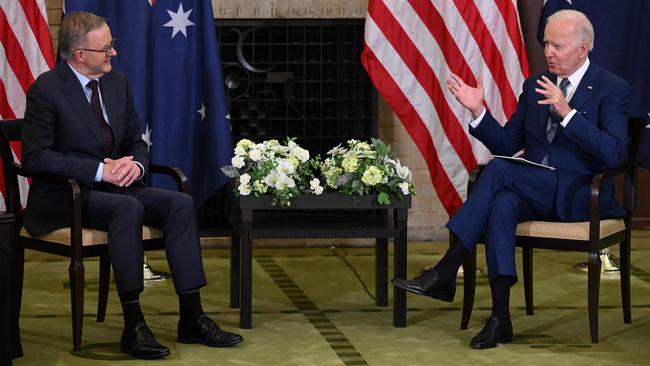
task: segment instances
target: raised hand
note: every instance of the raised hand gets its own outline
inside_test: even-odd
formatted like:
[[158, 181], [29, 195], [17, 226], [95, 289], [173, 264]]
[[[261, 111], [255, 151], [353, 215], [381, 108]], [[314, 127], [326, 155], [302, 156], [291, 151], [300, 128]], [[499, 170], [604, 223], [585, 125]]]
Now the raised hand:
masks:
[[479, 76], [477, 83], [477, 87], [475, 88], [468, 85], [458, 76], [452, 73], [447, 79], [447, 84], [448, 88], [458, 101], [467, 109], [472, 113], [473, 118], [478, 118], [484, 110], [484, 90], [481, 77]]
[[551, 105], [555, 111], [553, 112], [563, 119], [572, 109], [566, 100], [566, 98], [558, 86], [546, 76], [542, 76], [542, 79], [535, 80], [540, 87], [535, 89], [535, 91], [543, 95], [545, 99], [538, 100], [538, 104], [547, 105]]

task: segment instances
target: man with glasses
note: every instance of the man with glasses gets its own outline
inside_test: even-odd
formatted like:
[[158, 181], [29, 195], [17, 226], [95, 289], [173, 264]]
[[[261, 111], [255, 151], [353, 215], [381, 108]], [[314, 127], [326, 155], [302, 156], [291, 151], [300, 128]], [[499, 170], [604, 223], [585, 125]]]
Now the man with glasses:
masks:
[[[206, 283], [202, 262], [194, 203], [190, 195], [145, 186], [142, 182], [148, 166], [148, 147], [142, 140], [131, 90], [125, 77], [112, 69], [111, 59], [117, 55], [114, 39], [104, 19], [90, 13], [74, 12], [66, 15], [62, 21], [59, 33], [59, 49], [63, 60], [56, 68], [41, 75], [29, 89], [22, 137], [23, 167], [31, 173], [54, 173], [76, 179], [81, 187], [84, 226], [108, 231], [109, 254], [124, 315], [124, 329], [121, 341], [121, 350], [137, 358], [152, 359], [170, 355], [170, 350], [157, 342], [145, 321], [139, 302], [139, 295], [143, 288], [143, 254], [141, 234], [143, 224], [162, 227], [165, 233], [165, 248], [180, 306], [180, 319], [178, 323], [178, 341], [184, 343], [200, 343], [214, 347], [232, 346], [243, 341], [241, 336], [223, 330], [203, 312], [199, 291]], [[65, 212], [69, 198], [62, 190], [35, 178], [30, 189], [24, 220], [25, 228], [34, 236], [69, 225], [69, 214]]]

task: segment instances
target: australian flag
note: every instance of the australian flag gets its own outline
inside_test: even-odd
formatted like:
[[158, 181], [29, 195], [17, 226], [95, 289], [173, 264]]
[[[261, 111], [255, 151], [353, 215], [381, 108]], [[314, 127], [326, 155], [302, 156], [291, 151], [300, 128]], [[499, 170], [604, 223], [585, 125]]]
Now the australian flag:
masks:
[[[220, 167], [230, 164], [233, 149], [211, 1], [204, 0], [64, 0], [64, 12], [87, 11], [106, 18], [113, 37], [118, 39], [115, 48], [118, 53], [112, 61], [113, 67], [125, 74], [131, 82], [144, 140], [148, 143], [151, 163], [180, 167], [188, 177], [191, 193], [199, 206], [225, 182], [227, 178], [220, 172]], [[171, 189], [174, 184], [161, 177], [153, 177], [152, 185]]]
[[[599, 65], [623, 78], [629, 83], [631, 91], [630, 109], [629, 113], [630, 117], [642, 118], [650, 122], [650, 59], [650, 0], [626, 0], [622, 1], [600, 0], [545, 0], [537, 38], [542, 39], [546, 18], [556, 11], [563, 9], [573, 9], [583, 12], [590, 20], [594, 27], [595, 35], [594, 48], [589, 57]], [[650, 170], [650, 128], [647, 128], [642, 137], [640, 163]]]

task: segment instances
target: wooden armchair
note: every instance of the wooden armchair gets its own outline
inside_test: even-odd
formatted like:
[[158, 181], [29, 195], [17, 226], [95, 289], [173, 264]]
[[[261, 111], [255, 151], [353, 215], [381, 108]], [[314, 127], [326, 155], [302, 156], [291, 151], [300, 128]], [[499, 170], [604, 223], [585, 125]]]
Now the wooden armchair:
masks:
[[[593, 177], [591, 187], [590, 220], [583, 222], [561, 222], [531, 221], [518, 224], [516, 231], [516, 245], [522, 248], [523, 256], [523, 275], [526, 312], [529, 316], [534, 314], [533, 299], [533, 248], [565, 251], [575, 251], [587, 253], [588, 270], [587, 281], [589, 323], [592, 343], [598, 343], [598, 314], [601, 262], [599, 255], [600, 250], [620, 243], [620, 271], [622, 304], [624, 323], [631, 323], [630, 266], [631, 216], [635, 210], [636, 184], [639, 142], [645, 123], [640, 119], [630, 119], [628, 135], [630, 143], [627, 162], [618, 167], [607, 170]], [[622, 202], [627, 212], [626, 218], [621, 219], [600, 219], [599, 196], [602, 185], [607, 179], [615, 176], [623, 176], [623, 194]], [[476, 277], [476, 249], [464, 262], [464, 291], [461, 329], [466, 329], [470, 319], [475, 295]], [[471, 172], [468, 191], [480, 173], [480, 165]], [[483, 243], [485, 239], [483, 235], [478, 242]]]
[[[16, 231], [18, 248], [15, 248], [19, 287], [19, 291], [22, 295], [22, 289], [24, 270], [24, 249], [26, 248], [67, 257], [71, 260], [68, 270], [70, 285], [73, 343], [73, 350], [78, 351], [81, 347], [84, 305], [84, 258], [99, 257], [99, 281], [97, 321], [102, 323], [105, 317], [110, 279], [110, 262], [108, 254], [107, 235], [105, 231], [83, 228], [82, 221], [82, 207], [80, 187], [74, 179], [49, 174], [27, 175], [15, 160], [10, 146], [11, 142], [20, 142], [23, 119], [0, 121], [0, 152], [4, 177], [6, 210], [16, 216]], [[66, 188], [70, 193], [70, 226], [36, 237], [32, 236], [22, 227], [20, 198], [18, 176], [40, 179]], [[155, 165], [149, 165], [149, 173], [164, 174], [169, 176], [175, 181], [179, 191], [188, 192], [187, 178], [179, 169]], [[161, 229], [143, 226], [143, 244], [145, 250], [164, 248], [163, 233]]]

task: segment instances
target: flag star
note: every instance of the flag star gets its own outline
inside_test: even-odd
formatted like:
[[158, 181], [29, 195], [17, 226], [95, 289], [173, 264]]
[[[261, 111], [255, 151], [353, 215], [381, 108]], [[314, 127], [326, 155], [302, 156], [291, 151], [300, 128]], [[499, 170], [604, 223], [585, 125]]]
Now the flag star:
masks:
[[152, 130], [148, 128], [150, 127], [147, 125], [146, 124], [146, 129], [144, 133], [141, 134], [142, 139], [147, 145], [148, 151], [150, 148], [153, 144], [151, 140], [151, 138]]
[[177, 33], [180, 32], [187, 38], [187, 27], [196, 24], [188, 19], [193, 9], [190, 9], [185, 13], [181, 2], [176, 13], [170, 10], [166, 10], [172, 19], [163, 25], [166, 27], [173, 27], [172, 37], [170, 38], [174, 38]]
[[200, 110], [195, 111], [201, 115], [201, 120], [202, 122], [205, 118], [206, 113], [205, 106], [202, 102]]

